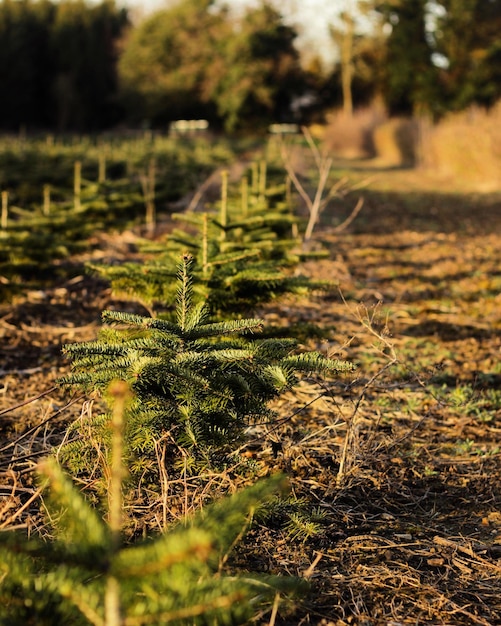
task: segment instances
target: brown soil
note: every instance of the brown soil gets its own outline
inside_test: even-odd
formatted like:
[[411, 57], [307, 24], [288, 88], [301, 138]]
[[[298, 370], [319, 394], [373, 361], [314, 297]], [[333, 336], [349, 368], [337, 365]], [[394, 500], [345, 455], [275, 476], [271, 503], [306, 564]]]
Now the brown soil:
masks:
[[[232, 566], [309, 577], [312, 592], [293, 607], [284, 607], [275, 624], [371, 625], [426, 624], [501, 625], [501, 441], [501, 206], [499, 197], [445, 194], [437, 191], [392, 191], [379, 184], [365, 190], [365, 208], [347, 232], [334, 234], [331, 227], [349, 210], [340, 206], [333, 218], [327, 215], [318, 236], [330, 250], [330, 259], [306, 263], [302, 270], [313, 276], [338, 280], [339, 290], [326, 297], [288, 300], [259, 310], [268, 323], [300, 336], [305, 346], [356, 362], [357, 373], [322, 385], [307, 380], [277, 405], [283, 422], [254, 431], [245, 454], [255, 459], [262, 475], [280, 469], [288, 474], [294, 494], [302, 503], [278, 507], [272, 518], [258, 522], [234, 555]], [[1, 528], [34, 527], [38, 518], [30, 503], [35, 493], [31, 477], [37, 459], [62, 440], [66, 425], [85, 409], [83, 398], [70, 398], [52, 385], [69, 368], [59, 352], [63, 343], [95, 338], [101, 310], [122, 305], [113, 301], [106, 285], [77, 271], [74, 277], [25, 294], [0, 307], [2, 347], [0, 410], [2, 438], [0, 453]], [[130, 258], [134, 234], [96, 237], [94, 258]]]

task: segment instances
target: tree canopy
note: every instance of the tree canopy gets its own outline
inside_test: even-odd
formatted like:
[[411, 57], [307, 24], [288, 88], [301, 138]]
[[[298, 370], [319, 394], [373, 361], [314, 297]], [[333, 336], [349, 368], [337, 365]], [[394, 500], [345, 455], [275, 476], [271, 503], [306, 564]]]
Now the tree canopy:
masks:
[[82, 0], [63, 0], [57, 3], [46, 0], [4, 0], [0, 4], [0, 83], [3, 87], [0, 102], [0, 126], [7, 129], [18, 129], [21, 125], [59, 129], [95, 130], [109, 126], [119, 119], [116, 73], [117, 42], [127, 23], [126, 12], [117, 8], [113, 0], [104, 0], [100, 5], [88, 5]]
[[390, 33], [386, 41], [386, 50], [383, 92], [390, 111], [409, 112], [426, 111], [437, 116], [451, 110], [460, 110], [474, 103], [489, 106], [501, 97], [501, 3], [496, 0], [388, 0], [376, 3], [376, 7], [388, 26]]
[[98, 4], [80, 0], [0, 0], [0, 83], [3, 89], [0, 101], [0, 128], [5, 130], [36, 129], [94, 131], [120, 124], [164, 126], [174, 119], [206, 118], [213, 126], [233, 130], [264, 127], [270, 122], [309, 121], [294, 104], [305, 100], [316, 103], [317, 111], [343, 102], [347, 111], [379, 98], [391, 113], [405, 114], [426, 112], [438, 117], [450, 110], [460, 110], [474, 103], [491, 107], [501, 96], [501, 3], [495, 0], [358, 0], [331, 25], [331, 33], [340, 51], [330, 70], [307, 62], [308, 54], [299, 52], [296, 28], [278, 11], [278, 0], [265, 0], [236, 12], [219, 0], [175, 0], [153, 14], [131, 24], [126, 10], [118, 7], [113, 0], [102, 0]]
[[489, 106], [501, 97], [501, 3], [494, 0], [442, 0], [437, 4], [440, 8], [435, 36], [436, 49], [446, 63], [441, 75], [441, 84], [444, 96], [444, 108], [448, 110], [460, 110], [473, 103]]
[[231, 15], [227, 7], [216, 5], [213, 0], [185, 0], [172, 7], [155, 13], [131, 32], [119, 64], [123, 95], [132, 116], [141, 112], [153, 122], [164, 122], [183, 116], [204, 116], [221, 120], [229, 131], [239, 127], [244, 121], [258, 123], [268, 118], [278, 118], [288, 110], [290, 101], [302, 86], [299, 54], [294, 45], [296, 34], [292, 28], [285, 25], [280, 14], [269, 4], [247, 9], [239, 20]]
[[392, 112], [409, 113], [426, 111], [433, 106], [435, 96], [434, 89], [436, 85], [436, 69], [432, 61], [432, 50], [427, 31], [427, 10], [428, 0], [409, 0], [397, 1], [393, 0], [380, 5], [380, 10], [391, 30], [387, 40], [383, 91], [387, 105]]

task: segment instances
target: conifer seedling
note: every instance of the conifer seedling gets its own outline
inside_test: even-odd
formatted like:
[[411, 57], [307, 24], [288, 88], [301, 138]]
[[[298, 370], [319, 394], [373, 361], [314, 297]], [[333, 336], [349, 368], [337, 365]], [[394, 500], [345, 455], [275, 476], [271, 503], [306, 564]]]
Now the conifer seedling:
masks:
[[[126, 457], [131, 479], [158, 488], [156, 445], [159, 440], [168, 441], [169, 457], [166, 461], [169, 471], [179, 470], [181, 463], [189, 473], [196, 474], [208, 468], [221, 469], [244, 439], [247, 426], [276, 418], [269, 406], [269, 402], [298, 383], [298, 373], [335, 374], [353, 369], [352, 364], [327, 358], [317, 352], [295, 353], [297, 346], [295, 339], [261, 338], [255, 336], [263, 329], [263, 322], [255, 318], [210, 322], [208, 308], [204, 302], [195, 302], [193, 290], [193, 257], [185, 255], [180, 263], [177, 284], [176, 322], [121, 312], [105, 311], [102, 318], [109, 325], [102, 330], [96, 341], [66, 345], [64, 351], [72, 359], [73, 374], [61, 379], [61, 383], [104, 392], [111, 381], [118, 376], [129, 383], [136, 397], [127, 410], [125, 436]], [[96, 449], [89, 439], [77, 434], [76, 441], [65, 446], [61, 452], [65, 462], [74, 472], [85, 471], [96, 462]], [[102, 447], [99, 454], [108, 449], [109, 434], [106, 426], [107, 420], [101, 415], [89, 426]]]
[[290, 236], [291, 230], [296, 221], [287, 209], [285, 204], [262, 190], [244, 204], [240, 198], [237, 202], [228, 196], [227, 177], [223, 176], [222, 196], [217, 213], [186, 212], [172, 216], [175, 221], [184, 223], [184, 229], [175, 228], [163, 242], [144, 242], [139, 248], [150, 257], [141, 263], [128, 263], [118, 266], [88, 265], [91, 269], [111, 282], [113, 292], [116, 296], [140, 302], [151, 314], [157, 306], [161, 312], [172, 308], [175, 302], [175, 292], [171, 278], [175, 275], [179, 256], [187, 251], [194, 257], [192, 273], [195, 290], [205, 298], [212, 313], [220, 315], [245, 314], [255, 306], [289, 293], [303, 294], [316, 290], [325, 290], [333, 287], [329, 281], [314, 281], [302, 275], [292, 275], [291, 270], [298, 265], [302, 257], [293, 250], [300, 242]]
[[[324, 290], [333, 286], [326, 281], [314, 281], [304, 276], [293, 276], [286, 268], [299, 264], [299, 259], [290, 254], [286, 257], [279, 250], [280, 244], [272, 239], [234, 241], [228, 237], [223, 243], [220, 238], [221, 233], [232, 231], [229, 227], [224, 228], [217, 220], [205, 213], [182, 217], [196, 231], [191, 233], [175, 229], [165, 244], [151, 244], [145, 249], [150, 258], [140, 263], [127, 263], [117, 266], [89, 265], [91, 269], [110, 281], [113, 293], [117, 297], [139, 302], [150, 312], [158, 311], [163, 315], [175, 306], [176, 292], [174, 281], [179, 256], [187, 249], [194, 258], [192, 273], [194, 291], [206, 300], [208, 308], [214, 314], [227, 316], [246, 313], [257, 305], [290, 293], [304, 294], [313, 290]], [[240, 222], [233, 225], [236, 230], [242, 226]], [[248, 227], [250, 219], [243, 225]]]
[[107, 521], [87, 501], [54, 459], [46, 460], [40, 468], [49, 494], [45, 504], [53, 529], [53, 537], [45, 540], [14, 531], [0, 532], [0, 622], [12, 626], [51, 626], [62, 624], [104, 626], [178, 625], [193, 626], [200, 624], [241, 624], [271, 604], [278, 593], [289, 595], [306, 589], [304, 581], [285, 576], [265, 576], [252, 573], [228, 576], [218, 570], [221, 560], [235, 544], [249, 523], [253, 509], [283, 488], [285, 479], [278, 475], [244, 490], [205, 509], [186, 524], [173, 527], [161, 534], [127, 546], [121, 534], [123, 477], [122, 446], [124, 410], [128, 387], [123, 381], [115, 381], [110, 388], [115, 402], [110, 420], [113, 434], [109, 480], [109, 501]]

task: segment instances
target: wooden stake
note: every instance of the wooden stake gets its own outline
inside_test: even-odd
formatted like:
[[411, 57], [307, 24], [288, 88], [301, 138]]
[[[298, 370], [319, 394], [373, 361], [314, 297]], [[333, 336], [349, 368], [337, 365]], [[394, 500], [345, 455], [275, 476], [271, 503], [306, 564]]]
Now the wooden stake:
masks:
[[106, 179], [106, 157], [104, 153], [105, 152], [100, 152], [98, 159], [98, 183], [104, 183]]

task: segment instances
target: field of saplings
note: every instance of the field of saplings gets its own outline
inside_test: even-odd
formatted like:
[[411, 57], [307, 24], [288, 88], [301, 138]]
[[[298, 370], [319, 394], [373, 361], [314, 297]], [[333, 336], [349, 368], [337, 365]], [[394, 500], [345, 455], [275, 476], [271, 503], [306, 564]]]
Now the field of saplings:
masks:
[[0, 139], [0, 624], [125, 626], [219, 624], [358, 626], [432, 624], [492, 626], [501, 623], [501, 194], [471, 192], [415, 170], [382, 169], [365, 162], [335, 161], [305, 129], [303, 133], [236, 142], [203, 135], [142, 133], [133, 136], [9, 138]]

